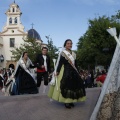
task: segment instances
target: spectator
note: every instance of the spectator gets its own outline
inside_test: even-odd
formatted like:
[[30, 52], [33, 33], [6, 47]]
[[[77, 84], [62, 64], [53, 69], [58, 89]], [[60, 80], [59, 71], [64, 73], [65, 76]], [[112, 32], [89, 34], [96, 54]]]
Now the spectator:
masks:
[[104, 70], [102, 70], [102, 75], [99, 75], [96, 80], [97, 82], [97, 86], [101, 87], [103, 84], [105, 80], [107, 75], [106, 74]]
[[91, 74], [87, 72], [86, 71], [85, 78], [85, 87], [87, 88], [91, 88], [92, 87], [91, 80]]

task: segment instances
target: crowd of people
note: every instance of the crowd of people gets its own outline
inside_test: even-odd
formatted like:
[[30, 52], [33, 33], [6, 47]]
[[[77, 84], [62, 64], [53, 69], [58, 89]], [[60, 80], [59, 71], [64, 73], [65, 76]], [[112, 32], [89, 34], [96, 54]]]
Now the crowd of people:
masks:
[[5, 69], [0, 69], [0, 89], [2, 89], [6, 83], [7, 81], [11, 76], [14, 71], [14, 69], [10, 68], [7, 69], [3, 68]]
[[80, 70], [80, 75], [84, 82], [85, 88], [99, 87], [103, 87], [102, 86], [106, 78], [107, 74], [107, 73], [104, 69], [100, 71], [98, 68], [95, 72], [95, 70], [89, 70], [91, 71], [85, 70]]
[[[86, 93], [85, 88], [97, 87], [97, 86], [101, 87], [106, 77], [106, 73], [103, 69], [101, 72], [97, 71], [97, 72], [85, 70], [80, 70], [79, 72], [78, 67], [76, 61], [76, 54], [71, 50], [72, 46], [72, 40], [68, 39], [67, 39], [64, 44], [64, 49], [60, 52], [53, 72], [51, 71], [50, 62], [50, 58], [47, 53], [48, 53], [48, 49], [47, 47], [43, 47], [42, 49], [42, 53], [37, 55], [35, 60], [33, 64], [29, 57], [28, 53], [26, 52], [23, 53], [18, 61], [15, 69], [11, 67], [7, 69], [1, 69], [0, 72], [0, 87], [5, 94], [5, 96], [19, 95], [28, 94], [37, 94], [39, 91], [41, 85], [41, 81], [44, 81], [43, 93], [45, 93], [48, 85], [50, 83], [50, 88], [48, 92], [48, 97], [57, 101], [60, 102], [64, 103], [66, 108], [70, 108], [75, 107], [73, 103], [83, 101], [87, 100], [86, 99]], [[31, 72], [31, 69], [36, 69], [36, 70], [33, 75], [33, 72]]]
[[[86, 88], [98, 87], [102, 87], [102, 86], [106, 78], [107, 74], [105, 70], [101, 70], [100, 72], [99, 68], [96, 72], [93, 70], [90, 71], [86, 70], [80, 70], [80, 75], [82, 79], [84, 82], [85, 89]], [[6, 86], [8, 85], [8, 81], [10, 81], [10, 77], [11, 79], [13, 72], [14, 74], [14, 69], [12, 68], [5, 69], [4, 67], [4, 69], [0, 69], [0, 89], [2, 89], [6, 84]], [[33, 74], [35, 82], [38, 83], [37, 88], [38, 86], [38, 90], [39, 89], [41, 82], [43, 79], [43, 78], [36, 78], [35, 68], [34, 70], [33, 68], [34, 72], [31, 72], [35, 74], [34, 75]], [[51, 73], [51, 75], [50, 73], [48, 77], [48, 75], [44, 77], [47, 77], [48, 79], [45, 78], [45, 85], [46, 85], [46, 81], [48, 81], [47, 84], [48, 86], [48, 84], [51, 80], [52, 78], [52, 74], [54, 73]], [[43, 73], [39, 72], [41, 73], [37, 73], [40, 74], [45, 74]], [[37, 80], [41, 80], [39, 83], [39, 81], [37, 82]], [[44, 92], [45, 94], [45, 89], [43, 90]], [[26, 78], [21, 78], [24, 79]], [[25, 74], [24, 76], [26, 76]], [[39, 77], [39, 75], [37, 76]], [[41, 75], [40, 77], [42, 77]], [[44, 87], [46, 88], [46, 86]]]
[[[42, 48], [42, 53], [37, 55], [35, 63], [33, 64], [29, 57], [28, 53], [26, 52], [23, 53], [18, 61], [15, 69], [11, 67], [8, 69], [1, 69], [0, 72], [0, 88], [5, 91], [4, 92], [6, 96], [29, 94], [37, 94], [41, 85], [41, 82], [43, 79], [44, 83], [44, 88], [43, 92], [44, 94], [49, 83], [50, 87], [49, 85], [48, 97], [59, 102], [65, 103], [64, 104], [67, 109], [70, 109], [74, 107], [74, 103], [77, 102], [85, 101], [86, 99], [86, 93], [85, 88], [100, 87], [102, 87], [101, 93], [95, 108], [90, 119], [91, 120], [96, 120], [96, 118], [100, 120], [106, 119], [115, 120], [116, 118], [120, 119], [120, 103], [119, 105], [120, 97], [120, 57], [119, 46], [117, 46], [108, 73], [103, 69], [100, 72], [98, 68], [97, 71], [90, 70], [80, 70], [79, 72], [78, 67], [76, 61], [76, 54], [71, 50], [72, 46], [72, 40], [68, 39], [64, 42], [64, 46], [61, 52], [59, 53], [57, 61], [54, 70], [51, 75], [52, 76], [49, 76], [51, 72], [50, 62], [50, 58], [47, 54], [48, 50], [47, 46]], [[31, 68], [36, 68], [36, 72], [37, 76], [36, 78], [32, 72], [31, 73]]]
[[48, 55], [47, 54], [48, 49], [47, 47], [43, 47], [42, 49], [42, 53], [37, 55], [36, 60], [34, 63], [34, 65], [28, 56], [28, 53], [26, 52], [23, 53], [18, 61], [15, 69], [10, 67], [10, 68], [6, 70], [7, 69], [1, 69], [0, 72], [0, 87], [3, 88], [4, 88], [4, 92], [6, 96], [14, 95], [31, 94], [35, 94], [39, 92], [39, 88], [41, 85], [41, 81], [44, 80], [44, 88], [43, 93], [45, 93], [46, 88], [48, 85], [50, 69], [50, 60]]

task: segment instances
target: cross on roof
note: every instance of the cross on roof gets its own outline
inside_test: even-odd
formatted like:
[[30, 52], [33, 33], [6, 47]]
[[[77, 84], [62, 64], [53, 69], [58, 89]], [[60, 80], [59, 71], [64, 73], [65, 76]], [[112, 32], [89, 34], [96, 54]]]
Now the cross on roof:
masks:
[[31, 26], [32, 24], [32, 30], [34, 25], [32, 22]]

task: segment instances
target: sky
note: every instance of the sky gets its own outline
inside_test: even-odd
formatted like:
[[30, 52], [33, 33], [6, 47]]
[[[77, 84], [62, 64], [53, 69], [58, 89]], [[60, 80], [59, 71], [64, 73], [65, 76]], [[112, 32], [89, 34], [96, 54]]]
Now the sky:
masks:
[[[120, 10], [120, 1], [118, 0], [15, 0], [15, 3], [19, 5], [20, 9], [22, 12], [21, 21], [22, 23], [25, 27], [25, 31], [27, 31], [32, 28], [32, 23], [34, 24], [33, 28], [39, 33], [44, 43], [48, 43], [47, 42], [46, 36], [50, 35], [50, 38], [52, 38], [54, 45], [58, 47], [62, 47], [66, 39], [71, 39], [73, 42], [73, 49], [76, 50], [77, 48], [77, 43], [79, 38], [84, 35], [84, 34], [88, 28], [88, 21], [89, 19], [93, 19], [103, 15], [110, 16], [116, 14], [116, 11]], [[0, 0], [0, 31], [2, 31], [2, 27], [5, 25], [7, 16], [6, 18], [5, 12], [8, 10], [10, 4], [13, 3], [14, 0]]]

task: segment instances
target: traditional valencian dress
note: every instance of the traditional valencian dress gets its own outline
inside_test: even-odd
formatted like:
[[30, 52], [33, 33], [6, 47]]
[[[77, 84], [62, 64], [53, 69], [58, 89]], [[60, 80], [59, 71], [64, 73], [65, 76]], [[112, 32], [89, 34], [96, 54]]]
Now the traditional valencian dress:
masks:
[[34, 67], [30, 59], [28, 57], [26, 64], [22, 58], [18, 61], [17, 66], [14, 74], [14, 78], [12, 78], [6, 83], [9, 84], [5, 86], [7, 86], [6, 88], [6, 92], [10, 94], [8, 95], [14, 95], [29, 94], [34, 94], [38, 93], [37, 86], [35, 82], [34, 78], [31, 72], [30, 73], [30, 68], [33, 68]]
[[[85, 88], [83, 84], [83, 81], [80, 76], [76, 67], [77, 67], [76, 64], [76, 54], [73, 52], [69, 53], [67, 50], [63, 50], [61, 53], [60, 58], [57, 69], [55, 70], [60, 74], [57, 77], [55, 84], [52, 84], [50, 85], [50, 89], [48, 93], [48, 96], [53, 99], [59, 102], [68, 103], [78, 102], [81, 101], [85, 101], [86, 97]], [[52, 83], [52, 81], [50, 82]]]
[[120, 120], [120, 47], [117, 45], [110, 67], [105, 81], [99, 98], [94, 110], [91, 116], [90, 120]]

